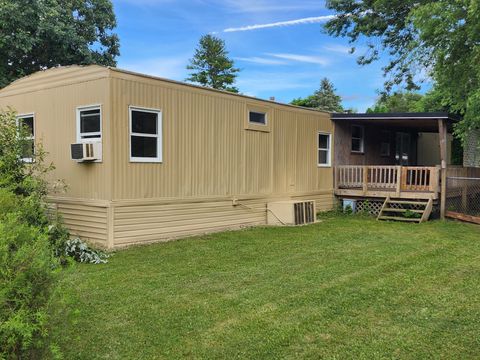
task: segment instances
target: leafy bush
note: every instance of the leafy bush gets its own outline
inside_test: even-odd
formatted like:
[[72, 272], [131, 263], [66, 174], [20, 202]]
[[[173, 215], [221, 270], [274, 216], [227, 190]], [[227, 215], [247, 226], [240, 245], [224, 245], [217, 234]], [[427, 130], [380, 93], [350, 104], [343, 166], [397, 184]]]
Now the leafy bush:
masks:
[[404, 217], [407, 218], [421, 218], [421, 216], [420, 214], [409, 209], [407, 209], [403, 214]]
[[102, 251], [90, 248], [85, 242], [78, 238], [67, 240], [65, 247], [65, 254], [70, 257], [81, 263], [89, 263], [96, 264], [107, 263], [107, 259], [109, 255]]
[[63, 230], [51, 231], [53, 225], [47, 215], [45, 196], [54, 189], [46, 180], [46, 175], [53, 169], [53, 165], [45, 165], [45, 153], [40, 144], [36, 146], [33, 163], [21, 161], [28, 141], [26, 130], [17, 127], [15, 112], [0, 112], [0, 358], [30, 358], [32, 348], [40, 347], [45, 331], [46, 314], [45, 307], [50, 295], [54, 281], [54, 272], [58, 267], [59, 262], [55, 255], [54, 249], [63, 247], [66, 240]]
[[59, 218], [52, 220], [47, 214], [46, 195], [65, 187], [61, 180], [50, 184], [46, 179], [48, 173], [54, 169], [53, 165], [45, 163], [45, 152], [40, 144], [36, 143], [32, 163], [22, 161], [24, 150], [30, 146], [27, 131], [17, 125], [14, 111], [0, 112], [0, 358], [14, 359], [35, 357], [31, 353], [32, 349], [41, 347], [45, 333], [46, 313], [45, 308], [51, 293], [54, 282], [54, 273], [60, 264], [69, 263], [69, 256], [80, 262], [101, 263], [106, 262], [106, 254], [92, 250], [78, 239], [69, 241], [69, 234]]
[[41, 228], [30, 225], [24, 221], [21, 207], [12, 207], [18, 201], [13, 193], [2, 190], [0, 194], [0, 332], [0, 358], [22, 358], [33, 347], [38, 346], [38, 341], [44, 334], [44, 327], [46, 319], [45, 305], [48, 300], [53, 283], [54, 277], [53, 271], [57, 267], [57, 262], [52, 252], [48, 235]]

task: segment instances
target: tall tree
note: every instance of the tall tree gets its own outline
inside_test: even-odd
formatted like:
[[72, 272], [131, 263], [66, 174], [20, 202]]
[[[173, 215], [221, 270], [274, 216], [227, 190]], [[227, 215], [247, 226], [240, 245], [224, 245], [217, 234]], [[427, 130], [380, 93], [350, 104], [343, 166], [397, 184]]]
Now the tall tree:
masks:
[[406, 0], [398, 1], [370, 0], [327, 0], [327, 6], [337, 12], [337, 17], [326, 24], [327, 33], [337, 36], [347, 36], [353, 45], [363, 36], [367, 37], [369, 50], [358, 59], [360, 64], [367, 64], [378, 59], [384, 51], [390, 56], [390, 62], [384, 69], [386, 75], [390, 76], [385, 83], [386, 90], [390, 91], [394, 85], [401, 84], [410, 90], [418, 88], [418, 74], [423, 73], [434, 80], [442, 98], [442, 102], [454, 111], [464, 115], [464, 119], [458, 131], [464, 134], [471, 128], [480, 125], [480, 52], [480, 2], [470, 0]]
[[319, 110], [331, 112], [343, 112], [342, 100], [340, 96], [336, 94], [336, 90], [332, 82], [326, 78], [323, 78], [321, 81], [320, 88], [314, 92], [314, 94], [309, 96], [305, 98], [298, 98], [293, 100], [291, 104], [304, 107], [315, 108]]
[[423, 111], [422, 107], [422, 101], [423, 97], [421, 94], [410, 92], [397, 92], [390, 95], [385, 95], [380, 97], [372, 108], [367, 108], [367, 113], [379, 113], [402, 112], [419, 112]]
[[16, 79], [42, 69], [63, 65], [80, 64], [99, 64], [109, 66], [116, 66], [115, 58], [119, 55], [119, 41], [117, 36], [113, 31], [116, 25], [116, 20], [112, 4], [110, 0], [11, 0], [0, 0], [0, 88]]
[[239, 69], [234, 67], [234, 61], [228, 58], [228, 52], [225, 46], [225, 42], [221, 39], [212, 35], [205, 35], [200, 38], [199, 44], [192, 59], [186, 69], [194, 70], [186, 80], [187, 81], [216, 89], [238, 93], [238, 89], [232, 86], [235, 82]]

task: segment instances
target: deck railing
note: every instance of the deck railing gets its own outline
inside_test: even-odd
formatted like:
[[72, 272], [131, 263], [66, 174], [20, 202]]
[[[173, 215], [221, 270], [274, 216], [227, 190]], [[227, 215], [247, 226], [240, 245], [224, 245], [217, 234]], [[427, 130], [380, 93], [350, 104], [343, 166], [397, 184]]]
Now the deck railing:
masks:
[[439, 167], [422, 167], [400, 166], [377, 166], [375, 165], [369, 166], [344, 165], [335, 167], [335, 182], [336, 190], [354, 190], [361, 191], [365, 196], [369, 193], [376, 193], [393, 192], [399, 195], [403, 192], [423, 192], [438, 193], [439, 189]]

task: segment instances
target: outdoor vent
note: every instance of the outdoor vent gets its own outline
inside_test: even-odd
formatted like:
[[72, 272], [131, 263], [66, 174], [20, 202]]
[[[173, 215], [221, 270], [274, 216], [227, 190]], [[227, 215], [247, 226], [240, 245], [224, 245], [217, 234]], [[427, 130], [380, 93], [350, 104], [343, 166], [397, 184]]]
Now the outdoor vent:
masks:
[[84, 162], [100, 160], [102, 159], [102, 147], [100, 142], [94, 142], [90, 143], [81, 143], [71, 144], [71, 159], [78, 162]]
[[315, 201], [311, 200], [306, 201], [285, 201], [273, 202], [268, 204], [268, 211], [267, 218], [268, 224], [275, 225], [300, 225], [314, 223], [316, 218], [315, 205]]

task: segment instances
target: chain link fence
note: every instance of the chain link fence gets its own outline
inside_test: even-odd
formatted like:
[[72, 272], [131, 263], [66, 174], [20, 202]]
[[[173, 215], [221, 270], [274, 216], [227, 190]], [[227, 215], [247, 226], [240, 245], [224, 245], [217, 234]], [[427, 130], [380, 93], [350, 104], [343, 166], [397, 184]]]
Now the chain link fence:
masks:
[[459, 168], [447, 172], [446, 201], [446, 206], [447, 216], [469, 221], [480, 222], [480, 168]]

